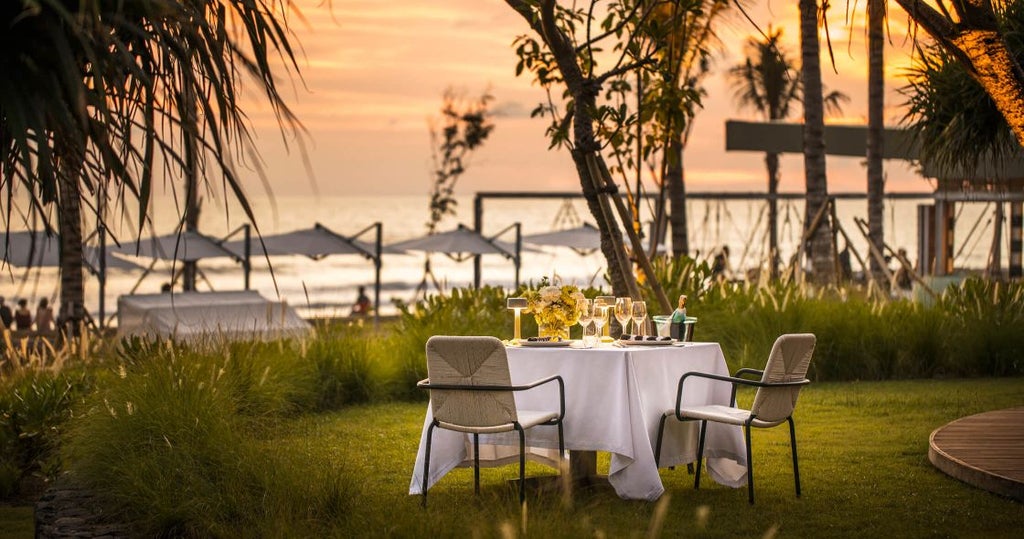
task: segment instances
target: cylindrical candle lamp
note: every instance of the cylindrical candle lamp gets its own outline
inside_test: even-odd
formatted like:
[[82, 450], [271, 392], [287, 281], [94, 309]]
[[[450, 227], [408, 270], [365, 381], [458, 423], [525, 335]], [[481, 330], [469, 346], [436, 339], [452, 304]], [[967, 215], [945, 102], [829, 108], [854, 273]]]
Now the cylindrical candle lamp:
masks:
[[521, 311], [527, 308], [528, 304], [526, 298], [518, 297], [507, 298], [507, 308], [513, 310], [515, 314], [514, 325], [514, 342], [519, 342], [521, 339]]

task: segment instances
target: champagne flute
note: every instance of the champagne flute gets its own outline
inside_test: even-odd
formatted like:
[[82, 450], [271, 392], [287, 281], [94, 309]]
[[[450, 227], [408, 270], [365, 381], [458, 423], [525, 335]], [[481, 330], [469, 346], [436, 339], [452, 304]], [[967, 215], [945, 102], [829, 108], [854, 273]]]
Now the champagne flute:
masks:
[[591, 300], [584, 298], [577, 301], [577, 311], [580, 312], [578, 322], [582, 329], [581, 340], [582, 338], [582, 334], [585, 334], [587, 328], [593, 320], [593, 304]]
[[647, 316], [647, 307], [645, 301], [634, 301], [632, 305], [632, 315], [634, 326], [636, 326], [638, 334], [642, 335], [646, 335], [646, 326], [644, 322]]
[[623, 334], [628, 332], [628, 324], [632, 316], [632, 300], [628, 297], [620, 297], [616, 299], [614, 307], [614, 314], [622, 329]]

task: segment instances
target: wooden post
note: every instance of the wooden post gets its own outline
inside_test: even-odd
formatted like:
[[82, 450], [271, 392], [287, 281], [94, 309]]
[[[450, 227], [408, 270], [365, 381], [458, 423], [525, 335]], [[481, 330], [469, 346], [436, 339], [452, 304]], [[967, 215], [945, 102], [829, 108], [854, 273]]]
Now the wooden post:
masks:
[[1008, 275], [1010, 279], [1018, 279], [1022, 277], [1022, 249], [1024, 249], [1024, 245], [1022, 245], [1022, 228], [1024, 228], [1024, 202], [1020, 201], [1009, 201], [1010, 211], [1010, 231], [1009, 262]]

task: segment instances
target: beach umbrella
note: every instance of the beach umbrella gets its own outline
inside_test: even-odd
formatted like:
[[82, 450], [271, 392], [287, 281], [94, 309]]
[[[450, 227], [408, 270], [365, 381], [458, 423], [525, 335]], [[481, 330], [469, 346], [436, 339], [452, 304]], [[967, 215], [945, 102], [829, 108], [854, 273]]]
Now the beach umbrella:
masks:
[[129, 255], [166, 260], [175, 260], [185, 262], [194, 262], [202, 259], [226, 257], [240, 259], [238, 255], [224, 247], [220, 241], [192, 231], [185, 231], [179, 234], [171, 234], [140, 239], [136, 242], [130, 242], [113, 250], [116, 252]]
[[569, 247], [581, 254], [586, 254], [600, 248], [600, 232], [595, 226], [584, 222], [581, 226], [573, 228], [523, 236], [522, 242], [535, 245]]
[[[488, 238], [460, 223], [455, 229], [449, 231], [436, 233], [421, 237], [390, 244], [388, 248], [398, 251], [417, 251], [429, 253], [442, 253], [457, 261], [463, 261], [473, 256], [489, 254], [499, 254], [513, 261], [515, 268], [515, 285], [519, 287], [519, 276], [521, 253], [520, 224], [516, 223], [508, 227], [516, 230], [516, 239], [514, 243], [500, 241], [493, 238]], [[479, 263], [475, 268], [474, 284], [479, 287]], [[426, 271], [430, 273], [429, 264]]]
[[456, 229], [445, 232], [441, 232], [390, 244], [388, 248], [398, 251], [417, 251], [431, 253], [443, 253], [458, 261], [464, 260], [473, 255], [494, 254], [499, 254], [509, 258], [517, 258], [515, 245], [487, 238], [478, 232], [459, 224]]
[[[0, 248], [4, 253], [3, 260], [14, 266], [21, 267], [60, 267], [60, 239], [58, 235], [48, 236], [43, 232], [22, 231], [24, 232], [8, 232], [9, 243], [5, 243], [0, 238]], [[100, 266], [100, 249], [92, 246], [83, 245], [83, 259], [89, 270], [96, 274]], [[108, 252], [106, 256], [106, 267], [125, 270], [135, 270], [143, 268], [131, 262], [114, 256]]]
[[[305, 256], [316, 260], [332, 255], [356, 254], [373, 258], [375, 251], [375, 246], [363, 241], [342, 236], [317, 223], [314, 227], [273, 235], [262, 236], [262, 242], [257, 238], [251, 241], [250, 256], [274, 256], [297, 255]], [[244, 256], [245, 240], [237, 240], [224, 243], [225, 248], [239, 256]]]
[[[382, 225], [378, 222], [349, 237], [339, 234], [319, 223], [310, 228], [275, 235], [263, 236], [262, 241], [249, 239], [226, 242], [224, 247], [240, 256], [270, 256], [301, 255], [317, 260], [332, 255], [360, 255], [373, 262], [375, 267], [374, 304], [375, 321], [379, 321], [379, 307], [381, 284], [381, 253], [402, 253], [381, 246]], [[372, 244], [356, 238], [371, 229], [376, 229], [376, 241]]]

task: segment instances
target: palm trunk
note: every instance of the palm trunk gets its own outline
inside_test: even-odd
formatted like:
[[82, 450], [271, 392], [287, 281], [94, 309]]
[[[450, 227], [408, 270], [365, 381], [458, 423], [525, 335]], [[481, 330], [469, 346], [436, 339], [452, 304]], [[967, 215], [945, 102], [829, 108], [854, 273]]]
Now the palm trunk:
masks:
[[63, 174], [59, 181], [60, 199], [58, 223], [60, 236], [61, 291], [60, 320], [66, 324], [66, 330], [72, 335], [77, 335], [82, 321], [85, 317], [84, 300], [84, 285], [83, 270], [81, 209], [80, 190], [76, 175], [72, 172], [66, 171], [67, 175]]
[[[884, 140], [884, 66], [883, 61], [885, 0], [869, 0], [868, 5], [869, 33], [868, 108], [868, 123], [866, 147], [867, 169], [867, 191], [869, 239], [880, 251], [884, 244], [883, 211], [884, 179], [883, 164]], [[871, 257], [870, 269], [875, 282], [883, 282], [884, 274], [882, 266], [875, 258]]]
[[[185, 230], [191, 232], [198, 232], [199, 207], [198, 194], [199, 177], [198, 162], [198, 151], [195, 134], [183, 129], [183, 140], [185, 163], [185, 182], [186, 186], [184, 220]], [[190, 125], [195, 125], [195, 102], [193, 90], [187, 83], [191, 79], [186, 78], [186, 83], [182, 90], [182, 110], [181, 114], [190, 116]], [[184, 262], [182, 271], [183, 285], [183, 290], [192, 291], [196, 290], [197, 272], [197, 262]]]
[[[818, 6], [816, 0], [800, 0], [802, 72], [805, 117], [803, 131], [806, 201], [804, 227], [806, 233], [813, 218], [828, 201], [826, 170], [823, 115], [823, 98], [820, 67], [820, 52], [817, 25]], [[808, 248], [812, 270], [811, 281], [820, 284], [831, 282], [834, 272], [834, 259], [832, 251], [831, 224], [828, 219], [823, 219], [810, 235]]]
[[668, 162], [665, 179], [668, 185], [670, 206], [670, 216], [673, 255], [677, 257], [689, 255], [687, 216], [686, 207], [686, 193], [684, 180], [683, 157], [683, 144], [677, 137], [673, 137], [666, 152]]
[[770, 277], [774, 282], [778, 277], [778, 265], [779, 257], [778, 234], [778, 203], [777, 199], [779, 180], [779, 154], [775, 153], [767, 153], [765, 158], [768, 175], [768, 203], [769, 267]]

